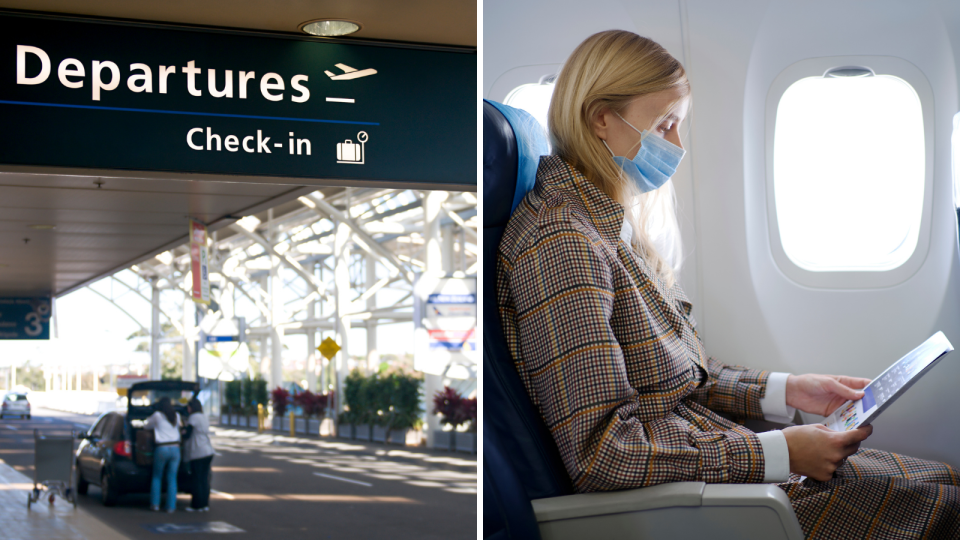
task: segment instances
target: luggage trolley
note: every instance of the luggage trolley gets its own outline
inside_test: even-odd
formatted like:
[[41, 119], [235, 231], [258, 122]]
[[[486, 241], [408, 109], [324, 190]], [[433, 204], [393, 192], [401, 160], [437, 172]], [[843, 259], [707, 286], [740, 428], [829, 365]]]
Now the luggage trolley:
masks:
[[41, 490], [45, 491], [48, 495], [49, 504], [54, 505], [55, 495], [59, 495], [76, 507], [76, 489], [74, 485], [74, 444], [75, 434], [72, 430], [69, 435], [42, 434], [35, 428], [34, 433], [35, 453], [34, 476], [34, 486], [32, 491], [28, 496], [28, 508], [41, 499]]

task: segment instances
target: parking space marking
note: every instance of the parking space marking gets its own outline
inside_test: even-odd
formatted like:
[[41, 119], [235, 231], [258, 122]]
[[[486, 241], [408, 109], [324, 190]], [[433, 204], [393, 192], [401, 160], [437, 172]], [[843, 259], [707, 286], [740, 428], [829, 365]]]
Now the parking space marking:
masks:
[[173, 534], [196, 533], [240, 533], [245, 532], [244, 530], [225, 522], [218, 521], [206, 522], [182, 524], [171, 523], [153, 524], [141, 524], [142, 527], [156, 534]]
[[317, 476], [335, 480], [356, 484], [363, 485], [363, 486], [372, 487], [372, 484], [364, 482], [354, 480], [321, 473], [315, 472], [313, 474]]
[[211, 489], [211, 493], [217, 494], [226, 498], [230, 500], [234, 500], [235, 498], [234, 496], [228, 493], [222, 492], [217, 490]]

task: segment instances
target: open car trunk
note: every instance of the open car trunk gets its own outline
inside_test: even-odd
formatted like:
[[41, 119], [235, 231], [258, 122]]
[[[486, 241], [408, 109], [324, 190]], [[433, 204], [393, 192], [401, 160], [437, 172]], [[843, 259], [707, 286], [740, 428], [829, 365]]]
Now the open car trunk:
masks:
[[125, 426], [125, 438], [132, 443], [134, 457], [136, 461], [136, 448], [137, 434], [142, 428], [144, 421], [156, 411], [156, 405], [162, 397], [171, 397], [176, 410], [185, 420], [187, 416], [187, 405], [191, 399], [196, 398], [200, 391], [199, 383], [173, 380], [165, 380], [163, 381], [149, 381], [136, 383], [130, 387], [127, 396], [127, 412]]

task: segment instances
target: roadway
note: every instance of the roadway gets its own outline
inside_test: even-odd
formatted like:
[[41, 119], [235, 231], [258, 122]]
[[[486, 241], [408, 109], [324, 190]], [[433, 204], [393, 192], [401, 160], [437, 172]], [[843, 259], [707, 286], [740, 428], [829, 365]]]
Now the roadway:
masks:
[[[477, 530], [476, 459], [472, 456], [334, 439], [289, 438], [233, 429], [214, 428], [213, 444], [218, 453], [213, 462], [211, 511], [199, 514], [182, 511], [189, 503], [189, 495], [179, 495], [178, 511], [172, 514], [149, 512], [147, 494], [124, 494], [115, 508], [103, 507], [98, 486], [91, 486], [86, 496], [80, 496], [77, 504], [128, 538], [156, 538], [156, 527], [167, 524], [166, 530], [202, 523], [224, 523], [243, 532], [241, 538], [382, 539], [476, 539]], [[0, 419], [0, 459], [32, 479], [33, 469], [33, 429], [87, 429], [97, 418], [36, 408], [32, 420]], [[201, 533], [180, 533], [179, 538], [199, 537]]]

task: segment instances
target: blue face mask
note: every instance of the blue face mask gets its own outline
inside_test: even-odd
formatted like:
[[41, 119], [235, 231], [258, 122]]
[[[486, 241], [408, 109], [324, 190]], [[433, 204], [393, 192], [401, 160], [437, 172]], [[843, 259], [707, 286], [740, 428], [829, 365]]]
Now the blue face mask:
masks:
[[685, 153], [683, 149], [660, 137], [653, 136], [646, 130], [641, 131], [625, 120], [619, 113], [615, 113], [622, 120], [641, 135], [641, 146], [634, 158], [630, 160], [622, 156], [615, 156], [606, 141], [602, 141], [611, 153], [613, 160], [617, 163], [630, 179], [634, 181], [641, 193], [652, 191], [658, 189], [672, 177]]

